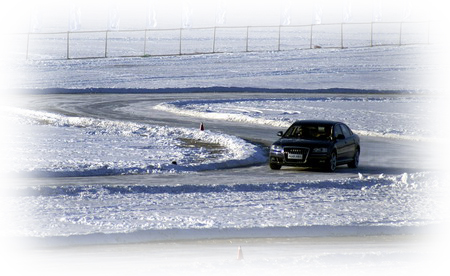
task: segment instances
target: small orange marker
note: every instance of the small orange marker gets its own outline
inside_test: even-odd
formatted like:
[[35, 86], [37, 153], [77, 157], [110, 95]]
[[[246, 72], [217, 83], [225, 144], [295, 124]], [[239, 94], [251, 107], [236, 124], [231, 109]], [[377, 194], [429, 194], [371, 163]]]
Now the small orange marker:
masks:
[[244, 258], [243, 253], [240, 245], [238, 248], [237, 260], [243, 260]]

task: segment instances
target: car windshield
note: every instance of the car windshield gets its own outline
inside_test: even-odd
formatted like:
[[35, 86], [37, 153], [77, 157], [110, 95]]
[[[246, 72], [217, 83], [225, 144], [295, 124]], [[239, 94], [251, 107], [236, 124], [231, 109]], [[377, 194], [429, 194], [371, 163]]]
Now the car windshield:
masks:
[[288, 138], [296, 138], [310, 140], [326, 140], [331, 139], [331, 133], [332, 133], [330, 125], [313, 125], [307, 124], [309, 125], [295, 125], [290, 127], [286, 132], [283, 137]]

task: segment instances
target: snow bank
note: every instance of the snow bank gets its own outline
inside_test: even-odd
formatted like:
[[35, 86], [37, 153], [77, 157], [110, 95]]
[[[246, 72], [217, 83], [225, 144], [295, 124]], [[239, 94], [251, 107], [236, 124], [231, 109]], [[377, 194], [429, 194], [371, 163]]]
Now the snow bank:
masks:
[[180, 115], [208, 119], [231, 121], [252, 124], [268, 125], [283, 128], [289, 127], [295, 120], [308, 119], [320, 119], [344, 121], [356, 132], [362, 135], [415, 140], [429, 139], [430, 133], [429, 126], [423, 122], [430, 122], [433, 115], [426, 107], [430, 100], [422, 97], [393, 96], [378, 96], [374, 95], [369, 97], [355, 96], [313, 97], [279, 98], [223, 100], [192, 100], [168, 102], [157, 105], [155, 109], [173, 113]]
[[27, 125], [27, 130], [32, 132], [15, 142], [15, 147], [18, 154], [12, 157], [13, 161], [13, 172], [23, 176], [84, 176], [153, 173], [169, 173], [190, 172], [202, 170], [209, 170], [248, 165], [263, 162], [267, 159], [262, 150], [256, 146], [236, 137], [220, 133], [191, 129], [149, 125], [130, 122], [81, 117], [73, 117], [46, 112], [21, 109], [11, 109], [18, 117], [18, 123]]
[[355, 178], [306, 181], [272, 182], [249, 184], [201, 184], [119, 185], [103, 184], [18, 187], [12, 199], [21, 210], [15, 219], [18, 223], [15, 235], [46, 243], [100, 243], [217, 238], [274, 237], [314, 236], [396, 234], [409, 233], [438, 222], [443, 212], [429, 193], [439, 185], [437, 177], [430, 173], [367, 176], [361, 175]]

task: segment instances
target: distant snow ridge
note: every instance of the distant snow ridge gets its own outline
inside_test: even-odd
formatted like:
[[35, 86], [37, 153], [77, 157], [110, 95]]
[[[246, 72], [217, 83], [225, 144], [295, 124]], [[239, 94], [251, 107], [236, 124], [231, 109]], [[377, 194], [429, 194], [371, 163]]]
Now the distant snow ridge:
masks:
[[170, 173], [189, 172], [247, 165], [265, 161], [265, 156], [262, 149], [237, 137], [209, 131], [199, 131], [194, 129], [147, 125], [130, 122], [81, 117], [73, 117], [45, 112], [20, 109], [15, 109], [14, 113], [18, 115], [22, 124], [26, 124], [31, 131], [30, 136], [16, 142], [16, 147], [20, 153], [15, 158], [14, 172], [27, 175], [44, 176], [80, 176], [155, 173]]
[[346, 122], [353, 130], [362, 135], [413, 140], [423, 140], [430, 136], [427, 126], [422, 122], [430, 121], [431, 113], [426, 107], [426, 99], [410, 97], [391, 97], [387, 96], [373, 97], [343, 97], [312, 97], [277, 99], [269, 99], [203, 100], [195, 100], [177, 101], [159, 104], [154, 108], [165, 111], [191, 117], [214, 119], [264, 125], [270, 125], [275, 127], [286, 128], [297, 120], [308, 119], [320, 119], [342, 121]]

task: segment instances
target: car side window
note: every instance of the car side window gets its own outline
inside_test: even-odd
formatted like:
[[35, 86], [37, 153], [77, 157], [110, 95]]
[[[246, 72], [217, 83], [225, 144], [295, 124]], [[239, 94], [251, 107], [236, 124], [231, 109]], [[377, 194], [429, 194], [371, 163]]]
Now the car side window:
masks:
[[284, 136], [285, 137], [296, 137], [300, 136], [301, 130], [302, 129], [298, 126], [293, 126], [289, 128], [286, 132]]
[[341, 124], [340, 126], [345, 137], [347, 138], [351, 136], [352, 134], [348, 127], [345, 125]]
[[339, 136], [337, 135], [343, 134], [341, 129], [340, 125], [335, 125], [334, 128], [334, 138], [336, 138]]

